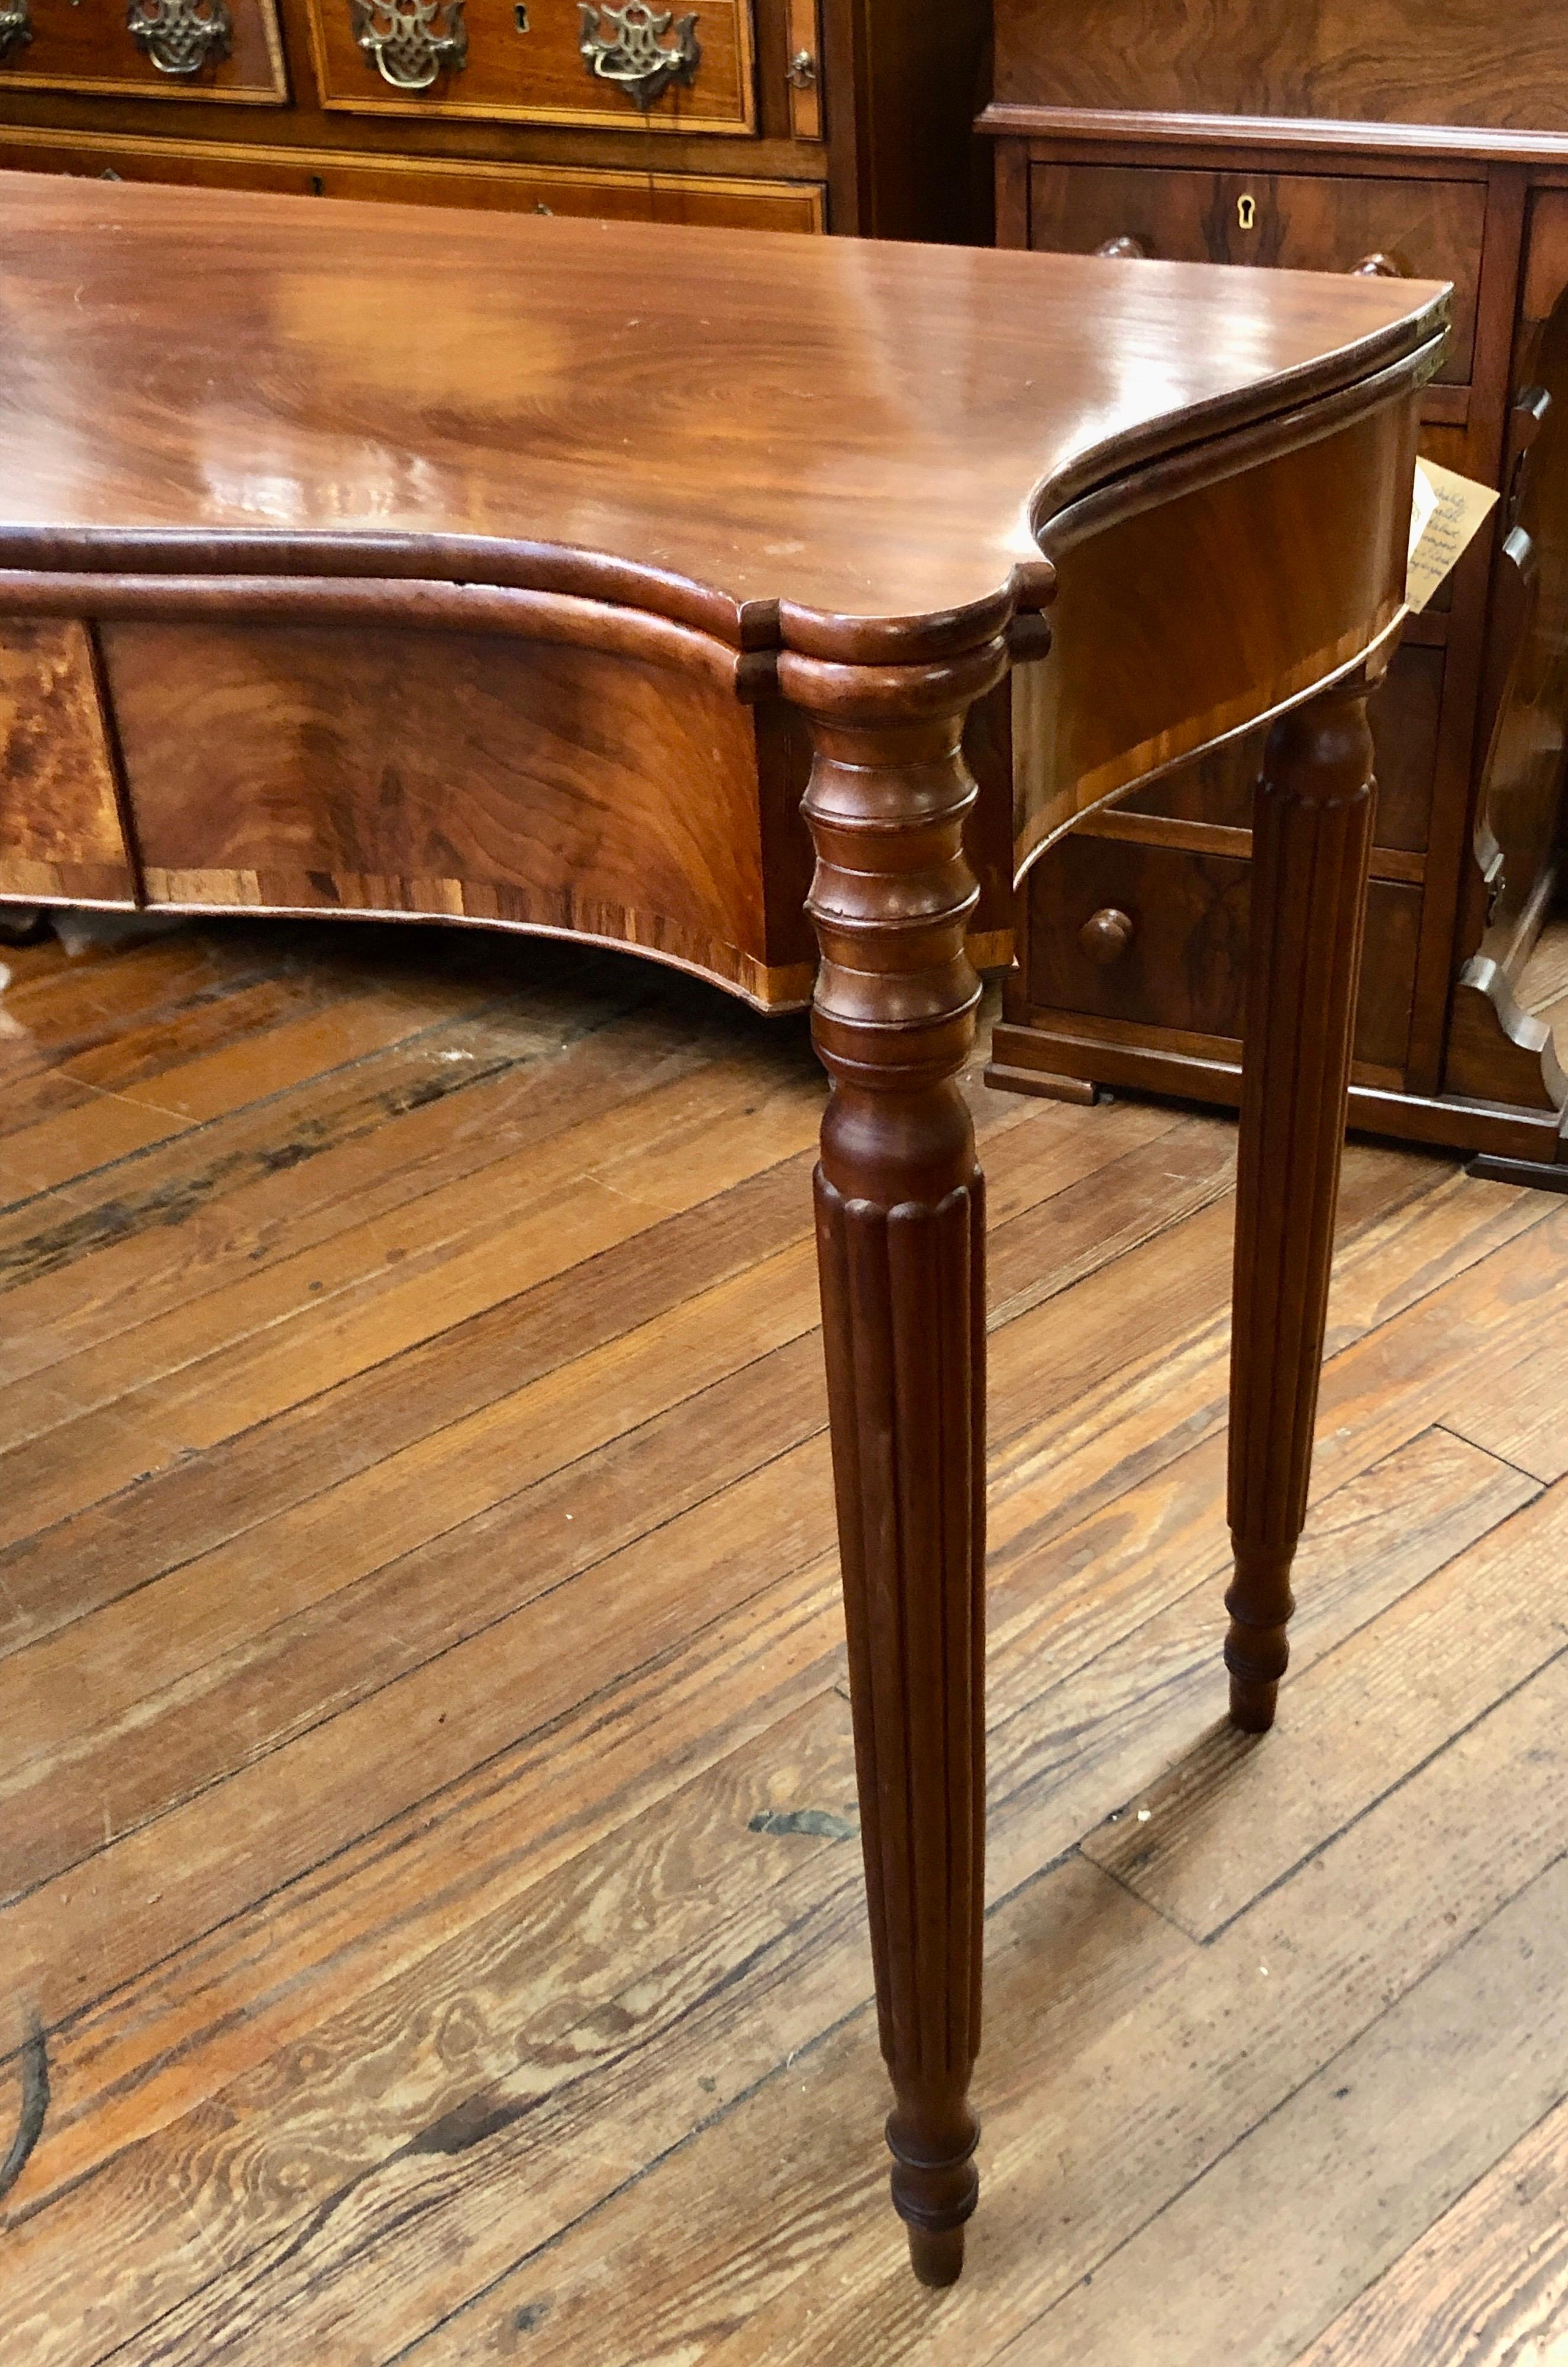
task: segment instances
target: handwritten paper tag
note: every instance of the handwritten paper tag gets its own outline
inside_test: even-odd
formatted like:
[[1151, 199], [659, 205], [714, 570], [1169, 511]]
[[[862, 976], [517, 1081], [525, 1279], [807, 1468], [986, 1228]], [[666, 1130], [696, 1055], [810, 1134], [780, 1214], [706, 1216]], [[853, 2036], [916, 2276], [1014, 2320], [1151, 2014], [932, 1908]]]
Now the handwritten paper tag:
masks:
[[1425, 607], [1462, 555], [1498, 500], [1497, 492], [1421, 458], [1416, 463], [1405, 598], [1407, 606], [1417, 613]]

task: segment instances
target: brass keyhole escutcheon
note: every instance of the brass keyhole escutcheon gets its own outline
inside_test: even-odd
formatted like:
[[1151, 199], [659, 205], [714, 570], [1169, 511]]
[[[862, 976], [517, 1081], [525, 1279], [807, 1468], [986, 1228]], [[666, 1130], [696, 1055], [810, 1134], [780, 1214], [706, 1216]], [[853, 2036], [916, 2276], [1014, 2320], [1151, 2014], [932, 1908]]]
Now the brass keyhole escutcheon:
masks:
[[1243, 194], [1238, 198], [1236, 210], [1239, 227], [1244, 232], [1251, 232], [1256, 225], [1257, 203], [1252, 194]]

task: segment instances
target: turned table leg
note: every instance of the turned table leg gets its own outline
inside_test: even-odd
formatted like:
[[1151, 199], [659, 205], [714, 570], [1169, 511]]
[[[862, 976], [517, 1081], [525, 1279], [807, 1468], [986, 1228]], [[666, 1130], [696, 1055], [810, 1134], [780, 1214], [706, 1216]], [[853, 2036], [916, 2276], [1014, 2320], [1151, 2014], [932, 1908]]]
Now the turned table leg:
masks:
[[965, 709], [1006, 665], [999, 641], [942, 666], [858, 669], [786, 657], [780, 680], [811, 719], [816, 759], [804, 807], [818, 857], [809, 904], [821, 952], [813, 1037], [832, 1082], [816, 1178], [818, 1234], [857, 1767], [880, 2035], [897, 2098], [887, 2126], [894, 2203], [906, 2222], [916, 2274], [933, 2286], [953, 2282], [962, 2269], [964, 2223], [976, 2203], [976, 2121], [966, 2096], [979, 2033], [983, 1829], [984, 1389], [983, 1193], [969, 1112], [955, 1081], [972, 1046], [978, 986], [964, 947], [976, 889], [964, 856], [961, 826], [976, 792], [959, 749]]
[[1256, 796], [1238, 1169], [1231, 1397], [1229, 1515], [1235, 1553], [1235, 1578], [1224, 1601], [1232, 1619], [1225, 1646], [1233, 1722], [1247, 1731], [1265, 1731], [1273, 1722], [1279, 1682], [1287, 1666], [1292, 1565], [1304, 1519], [1323, 1347], [1363, 930], [1373, 802], [1372, 745], [1365, 711], [1371, 685], [1361, 672], [1287, 714], [1270, 730]]

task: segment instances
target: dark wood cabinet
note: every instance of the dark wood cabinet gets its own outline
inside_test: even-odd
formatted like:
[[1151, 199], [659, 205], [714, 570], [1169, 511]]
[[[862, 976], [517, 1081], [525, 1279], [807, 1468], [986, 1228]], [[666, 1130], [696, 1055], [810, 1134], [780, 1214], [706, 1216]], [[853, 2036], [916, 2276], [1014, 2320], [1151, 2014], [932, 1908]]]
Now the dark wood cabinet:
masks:
[[770, 229], [963, 240], [973, 228], [972, 118], [978, 97], [988, 11], [983, 0], [951, 0], [939, 11], [908, 10], [892, 0], [705, 0], [694, 12], [627, 0], [585, 11], [573, 0], [448, 0], [416, 8], [394, 0], [0, 0], [0, 167], [314, 195]]
[[[1353, 1115], [1359, 1126], [1526, 1163], [1561, 1183], [1564, 1087], [1545, 1032], [1517, 1011], [1512, 991], [1554, 891], [1568, 693], [1568, 20], [1553, 0], [1528, 0], [1503, 23], [1484, 0], [1445, 0], [1436, 16], [1401, 0], [1218, 0], [1198, 12], [1144, 0], [997, 0], [995, 95], [981, 127], [994, 137], [998, 239], [1004, 244], [1142, 257], [1450, 278], [1455, 287], [1452, 345], [1424, 401], [1422, 447], [1430, 459], [1500, 488], [1497, 515], [1429, 611], [1411, 620], [1377, 707], [1379, 795]], [[1081, 1096], [1099, 1084], [1236, 1099], [1255, 743], [1245, 742], [1171, 772], [1115, 810], [1089, 815], [1037, 859], [1023, 889], [1020, 962], [996, 1048], [998, 1081]], [[1121, 926], [1079, 935], [1100, 912], [1123, 915]]]

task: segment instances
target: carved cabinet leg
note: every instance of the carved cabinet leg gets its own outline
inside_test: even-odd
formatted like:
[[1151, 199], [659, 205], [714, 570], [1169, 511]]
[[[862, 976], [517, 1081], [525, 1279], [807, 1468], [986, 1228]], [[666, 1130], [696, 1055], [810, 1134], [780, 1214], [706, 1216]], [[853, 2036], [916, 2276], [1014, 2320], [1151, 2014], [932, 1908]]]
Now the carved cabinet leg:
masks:
[[816, 754], [805, 807], [818, 860], [809, 904], [821, 952], [813, 1036], [832, 1083], [816, 1178], [818, 1233], [859, 1791], [881, 2041], [897, 2097], [887, 2126], [894, 2203], [907, 2223], [915, 2272], [933, 2286], [953, 2282], [962, 2269], [964, 2223], [976, 2203], [976, 2123], [966, 2095], [978, 2042], [983, 1850], [984, 1341], [983, 1195], [969, 1113], [954, 1080], [972, 1046], [978, 983], [965, 956], [965, 931], [977, 891], [963, 853], [962, 824], [976, 793], [959, 748], [967, 705], [1000, 675], [1006, 653], [998, 642], [942, 666], [858, 669], [791, 657], [780, 666], [785, 693], [810, 714]]
[[1233, 1722], [1248, 1732], [1272, 1725], [1279, 1682], [1287, 1666], [1292, 1566], [1304, 1518], [1325, 1330], [1361, 950], [1372, 817], [1372, 745], [1366, 715], [1369, 682], [1359, 674], [1290, 712], [1270, 731], [1256, 798], [1237, 1188], [1228, 1509], [1235, 1555], [1226, 1650]]

